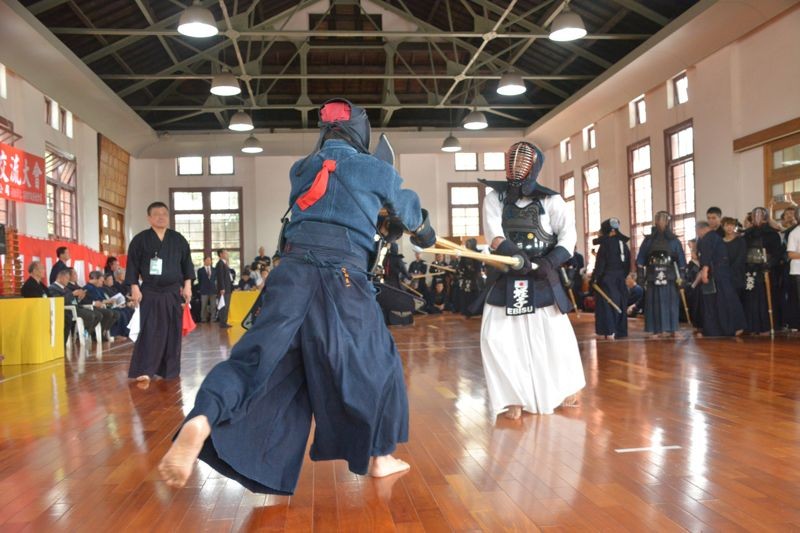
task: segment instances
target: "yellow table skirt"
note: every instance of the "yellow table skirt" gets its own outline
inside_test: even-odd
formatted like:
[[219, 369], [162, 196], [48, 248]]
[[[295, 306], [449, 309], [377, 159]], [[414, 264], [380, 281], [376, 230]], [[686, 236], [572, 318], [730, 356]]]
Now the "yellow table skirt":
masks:
[[243, 291], [237, 290], [232, 293], [228, 318], [228, 323], [236, 327], [240, 326], [242, 321], [253, 305], [261, 292], [259, 291]]
[[0, 299], [0, 352], [4, 357], [3, 364], [38, 364], [64, 357], [64, 298], [13, 298], [11, 299]]

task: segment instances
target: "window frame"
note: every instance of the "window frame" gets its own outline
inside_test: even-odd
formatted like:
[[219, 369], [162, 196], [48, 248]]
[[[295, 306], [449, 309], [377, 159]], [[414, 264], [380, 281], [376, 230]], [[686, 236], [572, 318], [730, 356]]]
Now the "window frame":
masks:
[[[479, 182], [451, 182], [447, 184], [448, 186], [448, 208], [447, 212], [449, 236], [453, 237], [453, 230], [452, 209], [458, 207], [465, 207], [469, 208], [474, 207], [478, 207], [478, 227], [479, 231], [478, 235], [468, 235], [463, 237], [476, 237], [483, 234], [483, 208], [486, 191], [486, 186]], [[457, 187], [474, 187], [478, 188], [478, 204], [464, 204], [454, 205], [452, 202], [452, 189]]]
[[[689, 82], [687, 73], [685, 71], [672, 78], [673, 98], [673, 107], [684, 104], [689, 102], [690, 98], [689, 93], [688, 80]], [[686, 79], [687, 84], [686, 95], [686, 100], [681, 103], [679, 95], [680, 93], [677, 84], [681, 79]]]
[[[645, 95], [641, 95], [633, 100], [634, 122], [634, 126], [642, 125], [646, 124], [647, 120], [646, 102]], [[638, 105], [641, 104], [644, 106], [644, 119], [642, 119], [642, 114]]]
[[[671, 136], [691, 127], [693, 130], [693, 120], [691, 118], [664, 130], [665, 155], [666, 161], [667, 209], [670, 214], [673, 231], [675, 222], [679, 219], [684, 220], [690, 218], [694, 218], [697, 222], [696, 177], [696, 165], [692, 175], [693, 182], [694, 196], [693, 200], [694, 206], [694, 211], [678, 215], [675, 211], [674, 186], [674, 168], [690, 161], [694, 162], [695, 151], [694, 150], [694, 130], [693, 132], [692, 153], [676, 159], [672, 158]], [[684, 232], [682, 243], [685, 254], [689, 254], [688, 241]]]
[[[636, 228], [641, 226], [643, 235], [647, 225], [652, 226], [654, 222], [653, 203], [653, 180], [652, 173], [653, 169], [652, 152], [652, 144], [649, 137], [627, 146], [628, 172], [629, 196], [630, 230], [631, 256], [634, 258], [639, 245], [636, 241]], [[636, 214], [636, 204], [635, 181], [647, 175], [650, 175], [650, 219], [647, 221], [638, 221]], [[638, 172], [634, 172], [633, 161], [635, 151], [645, 146], [650, 146], [650, 161], [647, 169]]]
[[[589, 222], [588, 203], [590, 194], [598, 193], [598, 204], [600, 207], [600, 218], [602, 224], [602, 206], [600, 192], [600, 178], [599, 159], [582, 166], [581, 169], [583, 198], [584, 232], [584, 239], [586, 258], [586, 265], [594, 267], [595, 259], [591, 252], [591, 240], [599, 234], [599, 229], [592, 233], [589, 228]], [[589, 189], [586, 177], [586, 171], [596, 166], [598, 170], [598, 183], [597, 188]]]
[[6, 66], [2, 63], [0, 63], [0, 98], [7, 99], [8, 97], [7, 70]]
[[[187, 177], [199, 176], [203, 176], [207, 175], [206, 170], [206, 164], [205, 157], [201, 156], [179, 156], [175, 158], [175, 170], [176, 176]], [[180, 164], [179, 160], [183, 158], [200, 158], [201, 162], [201, 173], [180, 173]]]
[[597, 148], [597, 139], [596, 124], [592, 123], [583, 128], [583, 135], [584, 151], [589, 151]]
[[[54, 233], [50, 233], [48, 226], [48, 234], [51, 239], [57, 239], [69, 242], [79, 242], [78, 197], [79, 188], [78, 179], [78, 163], [76, 157], [47, 144], [45, 148], [45, 164], [47, 167], [47, 152], [51, 153], [60, 158], [72, 162], [74, 166], [73, 174], [74, 178], [74, 186], [64, 184], [60, 178], [52, 179], [47, 171], [45, 173], [45, 193], [47, 196], [48, 187], [53, 185], [54, 191]], [[72, 196], [72, 211], [71, 215], [72, 221], [72, 238], [65, 236], [63, 230], [61, 204], [60, 197], [63, 190]], [[50, 210], [45, 202], [46, 210]]]
[[[474, 172], [478, 171], [479, 162], [478, 161], [478, 152], [465, 152], [457, 152], [453, 154], [453, 160], [454, 168], [453, 166], [455, 172]], [[465, 155], [468, 154], [475, 154], [475, 169], [458, 169], [456, 163], [459, 155]]]
[[[15, 146], [16, 141], [23, 137], [14, 131], [14, 123], [4, 117], [0, 116], [0, 141], [11, 146]], [[5, 223], [6, 227], [17, 228], [16, 204], [17, 202], [0, 197], [0, 202], [4, 206], [0, 211], [5, 212]]]
[[[239, 252], [240, 262], [238, 276], [241, 276], [242, 269], [250, 264], [245, 256], [244, 225], [243, 187], [239, 186], [224, 187], [169, 187], [170, 228], [175, 228], [175, 214], [203, 214], [203, 255], [210, 255], [215, 265], [217, 261], [216, 251], [213, 247], [211, 221], [211, 215], [221, 213], [239, 213]], [[199, 192], [202, 196], [202, 210], [187, 210], [175, 211], [174, 194], [183, 192], [192, 193]], [[236, 192], [238, 196], [238, 209], [211, 209], [210, 197], [212, 192]], [[190, 244], [190, 253], [201, 251], [197, 249], [192, 249]], [[200, 264], [194, 267], [199, 268]]]
[[[483, 170], [489, 172], [504, 172], [506, 169], [506, 160], [504, 152], [483, 152], [482, 155]], [[488, 168], [486, 164], [486, 154], [501, 154], [502, 156], [503, 167], [498, 169], [499, 168]]]
[[[214, 156], [208, 156], [207, 161], [207, 171], [209, 176], [231, 176], [235, 175], [236, 171], [236, 163], [235, 156], [231, 155], [216, 155]], [[211, 157], [231, 157], [231, 166], [232, 170], [230, 173], [216, 172], [212, 172]]]

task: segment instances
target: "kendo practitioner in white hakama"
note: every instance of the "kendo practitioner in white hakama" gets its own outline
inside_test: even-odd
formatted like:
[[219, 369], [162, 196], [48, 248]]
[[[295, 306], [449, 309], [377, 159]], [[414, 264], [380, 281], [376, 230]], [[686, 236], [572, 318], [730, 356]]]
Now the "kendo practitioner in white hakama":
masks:
[[481, 350], [491, 409], [494, 416], [504, 412], [506, 417], [516, 420], [524, 412], [550, 414], [561, 405], [576, 405], [578, 393], [586, 384], [576, 338], [567, 314], [572, 307], [560, 280], [558, 268], [571, 257], [576, 243], [576, 231], [573, 215], [559, 194], [536, 183], [544, 158], [542, 151], [531, 143], [521, 142], [511, 146], [506, 155], [506, 182], [484, 182], [493, 189], [486, 195], [483, 209], [485, 234], [493, 253], [521, 258], [522, 267], [499, 276], [489, 291], [483, 313], [481, 331]]

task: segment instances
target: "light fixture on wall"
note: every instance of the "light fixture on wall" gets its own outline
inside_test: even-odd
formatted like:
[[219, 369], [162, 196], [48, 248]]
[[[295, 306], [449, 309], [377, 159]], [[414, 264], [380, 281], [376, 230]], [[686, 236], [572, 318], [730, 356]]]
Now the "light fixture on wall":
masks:
[[484, 129], [488, 127], [488, 123], [484, 113], [479, 111], [475, 109], [466, 116], [462, 124], [465, 129], [472, 130], [479, 130]]
[[567, 2], [562, 11], [555, 18], [551, 24], [549, 38], [550, 40], [562, 42], [575, 40], [584, 37], [587, 33], [585, 26], [579, 14], [571, 10]]
[[245, 140], [245, 141], [241, 149], [242, 152], [250, 154], [254, 154], [263, 152], [263, 147], [260, 141], [252, 134]]
[[441, 151], [446, 152], [459, 152], [462, 148], [458, 139], [450, 133], [450, 134], [443, 142], [441, 147]]
[[229, 125], [229, 129], [235, 131], [249, 131], [255, 129], [251, 117], [245, 112], [240, 110], [234, 114], [230, 121]]
[[210, 10], [200, 5], [197, 1], [191, 6], [186, 8], [180, 16], [177, 31], [182, 34], [190, 37], [203, 38], [214, 36], [218, 34], [218, 29], [213, 15]]
[[503, 74], [496, 90], [498, 94], [506, 96], [513, 96], [523, 94], [527, 90], [522, 76], [512, 71]]
[[210, 91], [212, 94], [220, 96], [231, 96], [241, 94], [241, 88], [237, 79], [230, 71], [226, 70], [218, 74], [214, 75]]

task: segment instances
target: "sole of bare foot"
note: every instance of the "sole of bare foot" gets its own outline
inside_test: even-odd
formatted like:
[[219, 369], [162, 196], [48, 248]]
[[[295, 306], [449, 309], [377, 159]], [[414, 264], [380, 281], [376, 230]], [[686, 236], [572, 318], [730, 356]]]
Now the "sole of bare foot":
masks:
[[410, 465], [407, 463], [390, 455], [384, 456], [374, 457], [371, 465], [369, 469], [369, 476], [376, 478], [381, 478], [410, 470]]
[[136, 381], [139, 382], [150, 381], [151, 378], [147, 375], [137, 376]]
[[164, 482], [171, 488], [183, 488], [191, 474], [202, 447], [206, 439], [210, 434], [210, 428], [207, 418], [201, 415], [192, 419], [185, 423], [176, 439], [159, 464], [158, 469]]
[[517, 420], [521, 418], [522, 412], [522, 408], [519, 406], [510, 406], [507, 411], [503, 413], [504, 417], [511, 420]]

